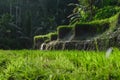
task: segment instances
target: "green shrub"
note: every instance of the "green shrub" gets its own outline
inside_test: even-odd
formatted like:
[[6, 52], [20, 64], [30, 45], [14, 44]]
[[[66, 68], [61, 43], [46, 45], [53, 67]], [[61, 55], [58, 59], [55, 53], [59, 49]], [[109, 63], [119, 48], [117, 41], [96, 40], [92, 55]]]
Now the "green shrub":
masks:
[[85, 11], [85, 6], [83, 6], [79, 4], [76, 4], [72, 3], [68, 5], [70, 6], [74, 6], [74, 8], [72, 12], [73, 13], [68, 16], [69, 20], [70, 18], [69, 22], [70, 20], [70, 24], [75, 24], [77, 22], [83, 22], [88, 21], [88, 16], [89, 16], [86, 10]]
[[94, 18], [95, 20], [108, 18], [114, 15], [118, 12], [120, 11], [120, 7], [108, 6], [103, 8], [102, 8], [98, 10]]
[[101, 7], [106, 6], [110, 6], [108, 5], [115, 6], [119, 3], [119, 0], [101, 0], [101, 6], [100, 4]]

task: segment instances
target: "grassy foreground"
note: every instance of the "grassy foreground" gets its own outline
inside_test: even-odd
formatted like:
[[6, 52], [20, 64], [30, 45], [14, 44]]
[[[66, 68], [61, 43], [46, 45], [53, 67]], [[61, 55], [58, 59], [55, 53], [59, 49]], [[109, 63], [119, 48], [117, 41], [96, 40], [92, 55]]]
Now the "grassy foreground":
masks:
[[120, 80], [120, 52], [118, 49], [114, 49], [113, 53], [111, 54], [109, 58], [106, 58], [105, 56], [105, 52], [100, 52], [88, 51], [90, 52], [84, 51], [46, 51], [28, 50], [19, 50], [21, 51], [13, 50], [15, 51], [7, 50], [9, 51], [0, 50], [0, 80]]

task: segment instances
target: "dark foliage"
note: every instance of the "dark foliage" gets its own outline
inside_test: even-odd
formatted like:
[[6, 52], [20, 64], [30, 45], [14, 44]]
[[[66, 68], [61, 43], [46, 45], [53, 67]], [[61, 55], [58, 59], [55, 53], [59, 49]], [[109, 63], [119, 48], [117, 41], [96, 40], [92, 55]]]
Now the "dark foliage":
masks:
[[114, 15], [118, 12], [120, 11], [120, 8], [118, 7], [112, 6], [109, 6], [105, 7], [96, 11], [96, 15], [95, 15], [94, 19], [103, 19], [108, 18]]
[[[5, 47], [0, 46], [0, 48], [5, 49], [18, 49], [25, 48], [29, 49], [32, 48], [33, 41], [33, 37], [36, 35], [41, 34], [45, 34], [49, 32], [54, 31], [58, 25], [64, 24], [68, 24], [68, 20], [66, 17], [73, 11], [71, 10], [73, 7], [66, 6], [71, 2], [75, 3], [78, 1], [76, 0], [41, 0], [6, 0], [0, 0], [0, 34], [0, 44], [5, 46], [9, 45], [8, 48], [3, 48]], [[6, 43], [2, 42], [5, 37], [5, 39]], [[13, 45], [11, 44], [14, 44], [17, 43], [14, 48]], [[18, 46], [17, 45], [17, 44], [21, 44]], [[9, 40], [11, 41], [8, 41]]]

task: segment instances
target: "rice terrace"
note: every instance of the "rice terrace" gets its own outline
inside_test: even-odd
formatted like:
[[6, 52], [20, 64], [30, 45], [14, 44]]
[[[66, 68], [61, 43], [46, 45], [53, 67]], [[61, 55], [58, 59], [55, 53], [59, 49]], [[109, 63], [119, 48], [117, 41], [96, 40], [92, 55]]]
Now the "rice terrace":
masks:
[[34, 0], [0, 0], [0, 80], [120, 80], [120, 0]]

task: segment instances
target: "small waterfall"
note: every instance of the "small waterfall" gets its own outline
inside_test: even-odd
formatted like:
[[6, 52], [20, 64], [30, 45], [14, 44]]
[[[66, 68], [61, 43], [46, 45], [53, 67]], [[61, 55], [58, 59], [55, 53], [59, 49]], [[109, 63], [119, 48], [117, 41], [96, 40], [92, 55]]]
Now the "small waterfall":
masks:
[[72, 29], [69, 33], [68, 31], [68, 34], [64, 36], [63, 40], [66, 42], [70, 42], [74, 37], [74, 34]]
[[73, 33], [71, 37], [70, 35], [70, 38], [68, 40], [69, 43], [74, 37], [74, 35]]
[[66, 42], [64, 43], [69, 42], [74, 38], [74, 34], [70, 35], [72, 36], [67, 36], [68, 40], [64, 41]]
[[63, 48], [61, 49], [65, 50], [65, 46], [67, 42], [69, 42], [74, 38], [74, 34], [73, 34], [69, 37], [68, 35], [68, 40], [63, 43]]
[[40, 49], [40, 50], [44, 50], [46, 45], [46, 43], [42, 43]]
[[109, 58], [110, 54], [112, 53], [113, 49], [111, 46], [106, 52], [106, 58]]
[[86, 50], [86, 47], [87, 41], [84, 41], [83, 44], [83, 50]]

